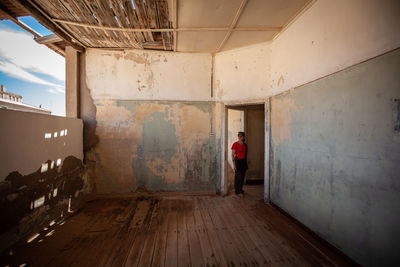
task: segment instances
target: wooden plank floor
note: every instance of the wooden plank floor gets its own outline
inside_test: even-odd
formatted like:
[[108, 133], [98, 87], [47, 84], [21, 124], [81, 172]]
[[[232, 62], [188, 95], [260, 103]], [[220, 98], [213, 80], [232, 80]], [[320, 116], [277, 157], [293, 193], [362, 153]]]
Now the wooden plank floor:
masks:
[[243, 199], [232, 196], [222, 197], [214, 195], [161, 195], [153, 194], [120, 198], [100, 199], [89, 202], [78, 212], [64, 221], [58, 222], [44, 229], [36, 239], [29, 243], [23, 242], [3, 252], [0, 257], [2, 266], [19, 266], [23, 264], [30, 266], [347, 266], [351, 264], [343, 257], [332, 251], [271, 206], [263, 203], [263, 186], [245, 186], [246, 194]]

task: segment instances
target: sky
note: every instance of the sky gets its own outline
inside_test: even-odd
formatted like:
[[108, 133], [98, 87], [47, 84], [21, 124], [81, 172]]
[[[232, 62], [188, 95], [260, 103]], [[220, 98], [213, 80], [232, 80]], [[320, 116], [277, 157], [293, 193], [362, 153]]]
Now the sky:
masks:
[[[44, 108], [52, 111], [52, 115], [65, 116], [65, 59], [44, 45], [40, 45], [33, 40], [33, 35], [11, 21], [7, 20], [1, 20], [0, 25], [0, 84], [5, 85], [8, 92], [17, 94], [23, 96], [23, 103], [38, 107], [40, 104]], [[22, 17], [19, 19], [42, 35], [53, 34], [31, 17]]]

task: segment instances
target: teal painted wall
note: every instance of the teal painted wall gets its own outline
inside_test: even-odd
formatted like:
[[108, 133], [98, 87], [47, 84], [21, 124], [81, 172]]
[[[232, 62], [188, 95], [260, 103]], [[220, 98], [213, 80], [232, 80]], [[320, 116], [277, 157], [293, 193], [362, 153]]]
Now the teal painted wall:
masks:
[[308, 227], [340, 249], [359, 263], [366, 266], [400, 266], [400, 253], [398, 253], [398, 239], [400, 235], [400, 131], [398, 126], [400, 122], [400, 50], [396, 50], [278, 96], [271, 98], [271, 200]]
[[215, 102], [152, 101], [109, 100], [96, 100], [94, 103], [96, 107], [96, 135], [99, 141], [97, 145], [86, 154], [89, 160], [95, 163], [94, 172], [95, 188], [97, 193], [122, 193], [135, 192], [138, 188], [152, 191], [158, 191], [217, 190], [217, 184], [219, 180], [220, 152], [220, 141], [215, 134]]

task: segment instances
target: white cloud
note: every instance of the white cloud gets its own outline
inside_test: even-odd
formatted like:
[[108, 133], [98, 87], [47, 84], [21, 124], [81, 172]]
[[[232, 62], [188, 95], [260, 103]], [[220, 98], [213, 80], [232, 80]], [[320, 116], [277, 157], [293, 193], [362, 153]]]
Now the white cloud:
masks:
[[64, 86], [48, 82], [28, 72], [22, 68], [16, 65], [9, 62], [1, 61], [0, 62], [0, 71], [1, 71], [10, 75], [11, 76], [27, 81], [40, 84], [52, 86], [62, 87]]
[[65, 93], [65, 89], [64, 88], [60, 88], [59, 87], [55, 88], [51, 88], [47, 90], [49, 92], [55, 94], [61, 93]]
[[36, 82], [44, 84], [43, 82], [39, 82], [39, 80], [44, 81], [27, 71], [33, 71], [49, 75], [60, 81], [65, 81], [65, 62], [64, 58], [48, 48], [35, 42], [32, 36], [26, 33], [3, 28], [0, 28], [0, 38], [1, 42], [0, 51], [0, 57], [13, 64], [16, 67], [11, 67], [11, 64], [6, 67], [10, 67], [9, 71], [1, 70], [15, 77], [28, 79], [33, 82], [34, 77], [36, 78]]
[[65, 87], [58, 87], [54, 89], [56, 90], [60, 93], [65, 93]]

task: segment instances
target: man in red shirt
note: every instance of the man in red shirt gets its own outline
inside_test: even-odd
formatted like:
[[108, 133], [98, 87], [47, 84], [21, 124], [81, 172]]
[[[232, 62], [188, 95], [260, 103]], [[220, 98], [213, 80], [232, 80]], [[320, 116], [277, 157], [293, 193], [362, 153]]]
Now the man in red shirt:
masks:
[[232, 159], [234, 167], [235, 173], [235, 192], [237, 196], [243, 197], [243, 186], [245, 175], [246, 170], [248, 169], [247, 162], [247, 145], [245, 142], [245, 133], [243, 132], [239, 132], [238, 135], [238, 141], [233, 144], [231, 150], [232, 148]]

